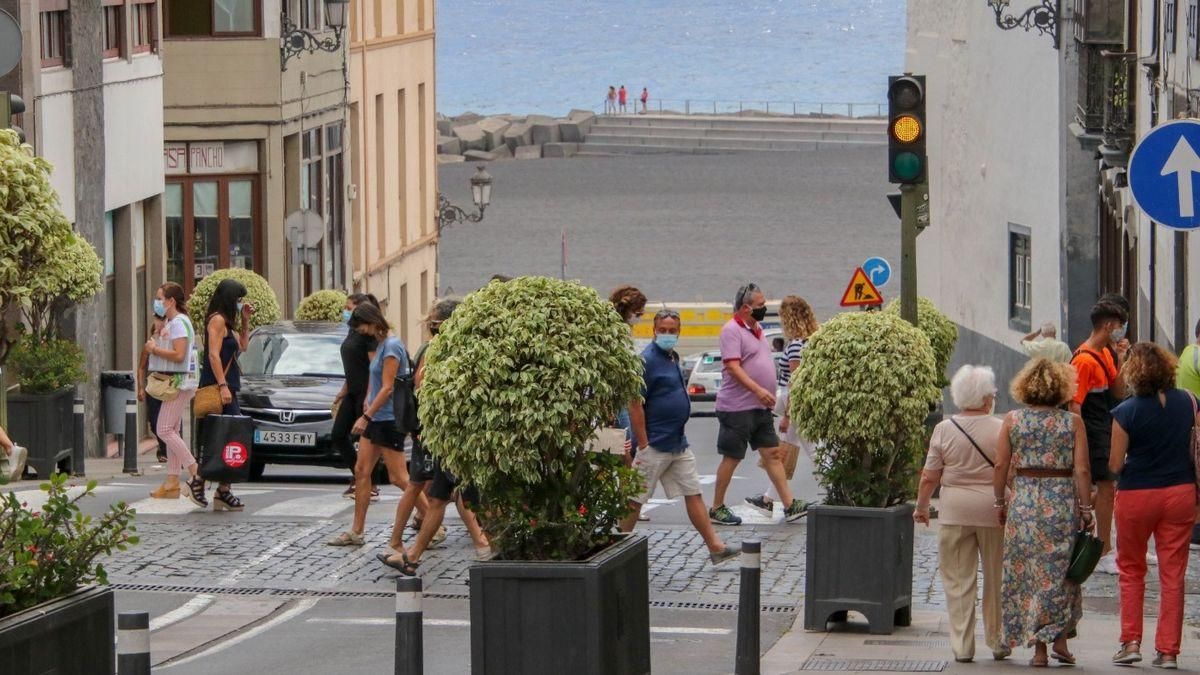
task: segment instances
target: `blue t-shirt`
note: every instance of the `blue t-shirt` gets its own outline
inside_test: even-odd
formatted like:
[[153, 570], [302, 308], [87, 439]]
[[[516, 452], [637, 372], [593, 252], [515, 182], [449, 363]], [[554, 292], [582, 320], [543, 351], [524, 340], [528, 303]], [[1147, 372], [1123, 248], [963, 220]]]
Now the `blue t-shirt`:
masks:
[[1170, 389], [1166, 395], [1166, 405], [1161, 405], [1157, 395], [1131, 397], [1112, 410], [1113, 418], [1130, 437], [1124, 468], [1118, 480], [1118, 490], [1132, 490], [1170, 487], [1194, 482], [1195, 475], [1191, 457], [1190, 440], [1193, 423], [1193, 411], [1191, 397], [1181, 389]]
[[678, 453], [687, 449], [688, 445], [684, 429], [690, 417], [690, 401], [676, 355], [661, 350], [656, 344], [650, 344], [642, 353], [645, 364], [643, 389], [646, 433], [649, 445], [659, 451]]
[[[378, 346], [369, 370], [369, 385], [367, 397], [368, 406], [372, 402], [382, 386], [382, 382], [385, 359], [390, 358], [396, 359], [399, 363], [397, 374], [403, 374], [407, 372], [409, 367], [406, 351], [403, 343], [398, 337], [388, 337], [383, 343]], [[390, 400], [372, 416], [374, 421], [394, 421], [394, 411]]]

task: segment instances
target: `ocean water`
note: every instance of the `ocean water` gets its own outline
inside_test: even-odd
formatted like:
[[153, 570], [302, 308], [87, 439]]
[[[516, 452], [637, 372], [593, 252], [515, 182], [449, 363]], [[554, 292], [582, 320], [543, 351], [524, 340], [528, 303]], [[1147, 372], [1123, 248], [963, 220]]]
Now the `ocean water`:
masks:
[[439, 111], [451, 115], [463, 112], [564, 114], [571, 108], [602, 109], [606, 87], [626, 85], [632, 101], [647, 86], [653, 103], [662, 98], [665, 106], [681, 110], [687, 98], [695, 109], [711, 109], [714, 100], [721, 111], [737, 110], [739, 103], [761, 109], [764, 101], [790, 112], [792, 102], [879, 103], [885, 99], [886, 77], [903, 69], [906, 0], [437, 0], [437, 102]]

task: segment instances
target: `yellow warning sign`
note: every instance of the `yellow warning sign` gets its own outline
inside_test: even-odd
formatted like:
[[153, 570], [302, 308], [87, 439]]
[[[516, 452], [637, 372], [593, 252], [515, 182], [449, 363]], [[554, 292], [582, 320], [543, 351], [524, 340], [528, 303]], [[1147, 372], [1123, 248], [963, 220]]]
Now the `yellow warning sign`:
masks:
[[860, 266], [855, 271], [840, 302], [842, 307], [859, 306], [873, 306], [883, 304], [882, 295], [865, 273]]

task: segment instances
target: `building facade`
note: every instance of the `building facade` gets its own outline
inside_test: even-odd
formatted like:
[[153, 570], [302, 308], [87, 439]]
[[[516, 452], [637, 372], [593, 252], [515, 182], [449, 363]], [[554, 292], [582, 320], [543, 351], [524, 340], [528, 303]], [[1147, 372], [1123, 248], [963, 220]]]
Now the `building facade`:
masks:
[[422, 340], [420, 322], [436, 296], [438, 230], [436, 224], [435, 41], [433, 0], [352, 0], [350, 18], [350, 144], [354, 149], [350, 171], [355, 194], [350, 210], [350, 249], [354, 273], [353, 288], [378, 296], [390, 322], [409, 346]]
[[0, 0], [0, 7], [15, 17], [23, 33], [21, 66], [0, 79], [0, 89], [19, 93], [26, 103], [26, 112], [16, 119], [36, 153], [54, 164], [51, 182], [58, 193], [64, 214], [104, 259], [105, 285], [97, 298], [72, 312], [69, 323], [87, 355], [88, 380], [81, 388], [86, 401], [89, 454], [98, 454], [101, 437], [98, 374], [103, 369], [132, 370], [146, 335], [150, 292], [164, 277], [162, 130], [163, 112], [163, 74], [161, 8], [160, 0]]

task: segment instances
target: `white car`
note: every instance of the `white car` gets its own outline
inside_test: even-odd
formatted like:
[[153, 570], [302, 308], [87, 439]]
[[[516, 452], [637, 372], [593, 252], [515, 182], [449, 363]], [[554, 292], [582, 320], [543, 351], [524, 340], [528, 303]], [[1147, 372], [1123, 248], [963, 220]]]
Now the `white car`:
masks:
[[[704, 351], [697, 355], [687, 357], [687, 361], [696, 358], [695, 365], [687, 381], [687, 389], [692, 405], [691, 414], [695, 416], [708, 415], [715, 415], [715, 404], [717, 392], [721, 386], [723, 374], [723, 364], [719, 349]], [[764, 331], [765, 338], [769, 344], [776, 338], [782, 336], [782, 331], [777, 328], [769, 328]]]

